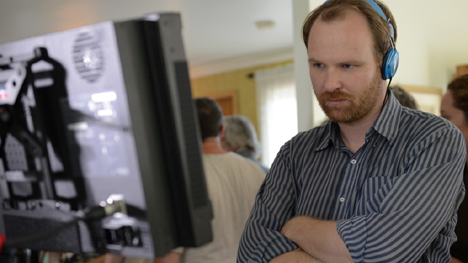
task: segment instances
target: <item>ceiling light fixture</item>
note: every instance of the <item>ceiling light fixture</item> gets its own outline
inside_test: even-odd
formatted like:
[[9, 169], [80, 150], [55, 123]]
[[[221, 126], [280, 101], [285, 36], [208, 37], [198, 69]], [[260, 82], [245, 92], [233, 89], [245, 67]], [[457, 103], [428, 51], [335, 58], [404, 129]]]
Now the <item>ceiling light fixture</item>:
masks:
[[274, 27], [275, 27], [276, 23], [274, 21], [270, 20], [260, 20], [255, 22], [256, 27], [261, 30], [270, 29]]

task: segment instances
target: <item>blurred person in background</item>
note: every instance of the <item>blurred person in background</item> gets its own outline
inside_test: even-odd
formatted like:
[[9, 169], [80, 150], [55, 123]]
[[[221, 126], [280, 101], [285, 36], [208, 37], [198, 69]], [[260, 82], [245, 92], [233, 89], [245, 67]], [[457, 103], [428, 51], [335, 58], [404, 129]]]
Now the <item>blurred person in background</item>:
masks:
[[394, 86], [389, 88], [400, 103], [403, 106], [413, 109], [418, 110], [418, 106], [415, 99], [414, 98], [411, 94], [401, 87], [397, 85]]
[[[468, 145], [468, 74], [455, 78], [448, 86], [447, 91], [443, 97], [441, 103], [441, 116], [445, 118], [451, 122], [461, 130], [464, 136], [466, 145]], [[457, 225], [455, 229], [455, 232], [457, 236], [457, 241], [452, 246], [451, 250], [452, 262], [468, 262], [468, 203], [466, 200], [466, 188], [465, 189], [465, 199], [458, 209], [458, 218]], [[468, 173], [467, 168], [465, 165], [464, 176], [464, 185], [466, 186], [468, 182]]]
[[260, 156], [261, 152], [261, 148], [260, 144], [257, 139], [257, 135], [254, 127], [250, 120], [246, 116], [238, 115], [232, 115], [224, 117], [224, 135], [221, 139], [222, 146], [225, 150], [234, 152], [248, 158], [254, 162], [267, 173], [269, 169], [266, 165], [258, 161], [258, 157]]

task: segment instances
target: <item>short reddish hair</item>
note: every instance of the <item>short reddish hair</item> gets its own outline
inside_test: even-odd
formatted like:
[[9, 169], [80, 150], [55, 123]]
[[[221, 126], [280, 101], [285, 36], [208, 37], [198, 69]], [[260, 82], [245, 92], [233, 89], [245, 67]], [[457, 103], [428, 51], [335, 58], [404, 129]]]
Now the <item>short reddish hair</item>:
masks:
[[[372, 33], [374, 45], [374, 53], [378, 61], [381, 62], [386, 53], [393, 45], [391, 37], [391, 32], [389, 22], [385, 21], [383, 17], [378, 14], [366, 0], [331, 0], [311, 11], [304, 21], [302, 30], [303, 34], [303, 40], [307, 48], [310, 30], [317, 19], [319, 18], [325, 21], [332, 21], [342, 16], [344, 11], [350, 9], [355, 10], [363, 14], [367, 19]], [[394, 33], [393, 42], [396, 42], [397, 34], [397, 27], [393, 16], [387, 6], [377, 0], [373, 0], [379, 6], [390, 21], [394, 29]]]

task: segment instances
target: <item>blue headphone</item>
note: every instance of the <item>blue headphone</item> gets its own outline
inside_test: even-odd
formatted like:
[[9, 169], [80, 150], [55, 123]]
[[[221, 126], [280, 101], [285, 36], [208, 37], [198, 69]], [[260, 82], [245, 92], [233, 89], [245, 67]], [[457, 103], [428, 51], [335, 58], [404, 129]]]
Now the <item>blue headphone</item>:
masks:
[[[392, 47], [386, 52], [383, 58], [381, 69], [381, 73], [384, 80], [393, 78], [398, 68], [399, 62], [399, 54], [394, 45], [394, 26], [390, 22], [383, 11], [378, 4], [377, 4], [372, 0], [366, 0], [371, 6], [384, 20], [388, 22], [390, 28], [391, 38]], [[327, 0], [324, 4], [330, 1], [331, 0]]]

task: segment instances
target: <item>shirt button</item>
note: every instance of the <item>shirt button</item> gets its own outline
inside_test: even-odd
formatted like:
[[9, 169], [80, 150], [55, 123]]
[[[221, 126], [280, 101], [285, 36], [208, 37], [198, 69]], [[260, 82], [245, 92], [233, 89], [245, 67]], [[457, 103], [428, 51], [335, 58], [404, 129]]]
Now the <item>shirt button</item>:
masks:
[[338, 200], [342, 203], [346, 200], [344, 199], [346, 198], [342, 197]]
[[352, 165], [356, 164], [357, 161], [354, 159], [352, 159], [351, 162], [351, 164], [354, 164]]

